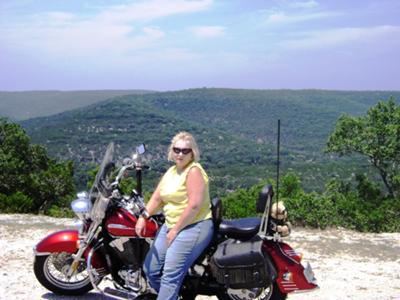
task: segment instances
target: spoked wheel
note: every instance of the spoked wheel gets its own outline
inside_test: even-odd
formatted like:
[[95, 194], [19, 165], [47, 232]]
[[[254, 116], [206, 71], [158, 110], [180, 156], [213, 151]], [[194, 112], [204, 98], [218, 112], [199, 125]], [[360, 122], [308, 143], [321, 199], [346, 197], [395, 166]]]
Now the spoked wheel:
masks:
[[198, 294], [188, 292], [186, 293], [181, 293], [180, 298], [178, 299], [185, 300], [195, 300], [195, 299], [197, 295]]
[[287, 294], [281, 292], [278, 287], [276, 283], [274, 283], [269, 286], [264, 288], [240, 289], [228, 289], [221, 292], [216, 295], [219, 300], [248, 300], [252, 299], [257, 300], [284, 300], [287, 298]]
[[85, 261], [81, 261], [75, 272], [70, 278], [67, 275], [69, 268], [73, 261], [72, 254], [64, 252], [54, 253], [48, 255], [35, 257], [34, 270], [35, 275], [39, 282], [45, 287], [56, 294], [69, 295], [81, 295], [86, 293], [92, 289], [93, 287], [90, 281], [89, 275], [86, 269], [86, 265]]

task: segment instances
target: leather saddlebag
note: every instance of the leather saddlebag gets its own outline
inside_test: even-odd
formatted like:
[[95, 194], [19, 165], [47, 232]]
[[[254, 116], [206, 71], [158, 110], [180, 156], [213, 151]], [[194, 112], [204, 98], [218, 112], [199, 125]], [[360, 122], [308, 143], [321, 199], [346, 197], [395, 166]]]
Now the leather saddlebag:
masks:
[[263, 241], [257, 236], [248, 241], [240, 241], [229, 239], [219, 245], [211, 260], [211, 267], [212, 273], [218, 283], [234, 289], [246, 288], [265, 287], [275, 280], [277, 275], [274, 267], [268, 255], [262, 251], [262, 245]]

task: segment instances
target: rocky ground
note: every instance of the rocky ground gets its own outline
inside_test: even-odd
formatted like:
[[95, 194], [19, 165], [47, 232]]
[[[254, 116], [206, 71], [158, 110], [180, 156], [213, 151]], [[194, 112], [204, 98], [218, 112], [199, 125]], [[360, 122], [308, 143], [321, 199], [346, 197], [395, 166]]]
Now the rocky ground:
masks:
[[[312, 293], [293, 294], [288, 297], [289, 300], [343, 299], [400, 299], [400, 233], [366, 234], [340, 229], [331, 229], [322, 231], [299, 228], [295, 228], [289, 238], [285, 239], [293, 248], [304, 254], [303, 260], [311, 263], [318, 281], [320, 288]], [[80, 299], [84, 300], [93, 299], [105, 299], [93, 292], [83, 297], [63, 297], [57, 296], [48, 291], [37, 282], [32, 271], [33, 256], [32, 248], [42, 238], [49, 233], [61, 229], [71, 227], [74, 223], [69, 219], [56, 219], [42, 216], [24, 215], [4, 215], [0, 216], [0, 299]], [[214, 297], [200, 297], [196, 299], [217, 299]]]

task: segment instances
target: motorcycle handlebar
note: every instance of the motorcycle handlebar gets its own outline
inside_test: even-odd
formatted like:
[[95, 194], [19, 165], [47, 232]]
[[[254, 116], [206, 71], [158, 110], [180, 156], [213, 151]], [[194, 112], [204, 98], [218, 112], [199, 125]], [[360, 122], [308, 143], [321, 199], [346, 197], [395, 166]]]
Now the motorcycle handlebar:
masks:
[[[141, 165], [140, 168], [142, 169], [149, 170], [150, 168], [150, 166], [146, 165]], [[137, 166], [137, 168], [138, 168], [138, 167]]]

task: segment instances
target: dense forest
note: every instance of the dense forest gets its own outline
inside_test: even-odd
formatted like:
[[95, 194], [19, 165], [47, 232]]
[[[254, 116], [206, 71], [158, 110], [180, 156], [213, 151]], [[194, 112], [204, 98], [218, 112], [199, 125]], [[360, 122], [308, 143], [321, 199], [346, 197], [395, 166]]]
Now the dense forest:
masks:
[[[238, 217], [255, 214], [254, 204], [261, 185], [267, 182], [274, 183], [276, 164], [276, 123], [279, 118], [282, 124], [281, 149], [281, 171], [283, 175], [280, 196], [285, 202], [291, 212], [291, 220], [296, 224], [322, 227], [339, 225], [360, 230], [387, 231], [400, 230], [398, 189], [400, 132], [398, 99], [400, 92], [343, 92], [308, 90], [297, 91], [289, 90], [272, 91], [216, 89], [196, 89], [175, 92], [149, 93], [119, 96], [100, 103], [51, 116], [27, 120], [21, 123], [25, 129], [4, 119], [1, 126], [17, 126], [33, 144], [40, 144], [42, 158], [48, 161], [47, 166], [57, 165], [61, 176], [74, 173], [75, 189], [87, 188], [93, 169], [101, 158], [107, 144], [112, 141], [117, 144], [117, 155], [119, 159], [129, 155], [137, 144], [145, 143], [149, 150], [146, 158], [152, 169], [144, 175], [145, 189], [151, 191], [159, 178], [169, 165], [166, 159], [166, 150], [172, 136], [183, 129], [197, 136], [202, 152], [201, 160], [211, 179], [211, 195], [223, 197], [226, 217]], [[67, 202], [66, 198], [73, 193], [69, 183], [59, 195], [63, 202], [54, 206], [54, 200], [50, 200], [34, 209], [54, 207], [53, 214]], [[9, 199], [23, 197], [2, 188], [0, 192], [0, 202], [9, 203]], [[9, 155], [2, 143], [1, 160]], [[380, 141], [363, 142], [376, 134]], [[34, 197], [27, 192], [20, 191], [26, 199]], [[382, 156], [374, 157], [370, 153], [378, 153], [383, 146]], [[392, 134], [391, 139], [382, 138], [386, 132]], [[374, 128], [378, 123], [382, 127], [378, 133]], [[382, 110], [385, 117], [377, 118]], [[362, 136], [363, 128], [370, 130]], [[7, 205], [0, 205], [0, 209], [4, 211]], [[389, 214], [390, 222], [384, 220]], [[344, 134], [353, 131], [353, 136]], [[27, 152], [29, 156], [36, 151]]]
[[100, 102], [117, 96], [136, 94], [141, 94], [149, 92], [145, 90], [96, 90], [92, 91], [36, 91], [8, 92], [0, 91], [0, 115], [15, 120], [23, 120], [36, 117], [52, 115], [54, 114]]
[[181, 130], [192, 132], [198, 140], [202, 153], [202, 161], [213, 179], [212, 194], [216, 196], [240, 188], [250, 187], [264, 178], [274, 177], [276, 160], [277, 120], [281, 119], [281, 142], [282, 172], [292, 171], [299, 175], [306, 191], [322, 191], [328, 178], [347, 178], [359, 171], [374, 176], [367, 160], [354, 156], [350, 158], [338, 159], [336, 155], [325, 153], [326, 143], [336, 121], [343, 112], [356, 116], [365, 113], [370, 106], [393, 95], [399, 99], [400, 92], [342, 92], [311, 90], [244, 90], [222, 89], [195, 89], [181, 91], [122, 96], [98, 104], [52, 116], [28, 120], [21, 123], [26, 129], [34, 142], [45, 146], [51, 156], [64, 160], [69, 159], [75, 161], [76, 183], [80, 189], [85, 187], [87, 165], [99, 158], [109, 142], [114, 141], [117, 145], [119, 158], [129, 155], [136, 144], [144, 143], [149, 147], [148, 158], [153, 171], [147, 174], [147, 184], [150, 189], [168, 166], [166, 159], [166, 150], [170, 140], [175, 133]]

